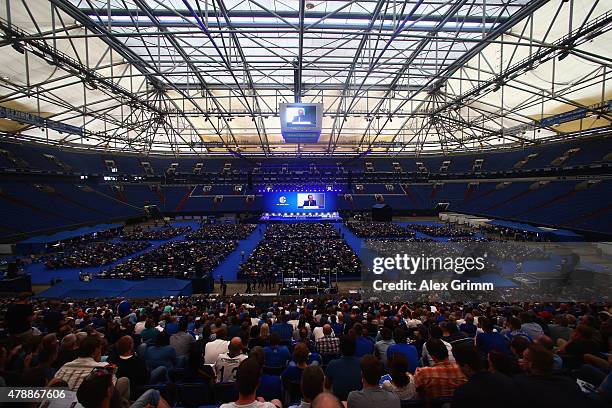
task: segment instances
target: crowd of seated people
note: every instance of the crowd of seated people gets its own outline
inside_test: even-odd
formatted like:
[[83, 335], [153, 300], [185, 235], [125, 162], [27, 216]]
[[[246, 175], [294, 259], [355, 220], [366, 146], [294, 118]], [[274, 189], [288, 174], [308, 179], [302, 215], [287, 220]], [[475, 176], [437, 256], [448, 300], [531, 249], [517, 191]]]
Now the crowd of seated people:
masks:
[[70, 250], [52, 256], [46, 259], [45, 264], [46, 268], [50, 269], [73, 268], [81, 268], [111, 264], [121, 258], [148, 248], [152, 244], [142, 241], [134, 241], [132, 242], [119, 242], [115, 243], [107, 242], [103, 242], [85, 243], [77, 246], [73, 246]]
[[203, 224], [198, 230], [186, 236], [186, 238], [190, 240], [241, 240], [245, 239], [257, 228], [257, 224]]
[[120, 227], [112, 228], [100, 231], [98, 231], [62, 240], [48, 245], [48, 251], [56, 252], [59, 251], [69, 251], [75, 248], [80, 248], [84, 244], [96, 241], [104, 241], [119, 237], [123, 231], [123, 226]]
[[414, 232], [394, 223], [388, 222], [378, 222], [356, 221], [350, 221], [345, 224], [356, 236], [363, 238], [412, 238], [416, 235]]
[[[424, 407], [447, 402], [453, 407], [527, 406], [550, 407], [605, 407], [612, 403], [612, 359], [608, 358], [612, 345], [611, 303], [377, 303], [353, 297], [281, 300], [212, 297], [142, 299], [138, 301], [90, 299], [69, 302], [32, 300], [25, 294], [16, 299], [0, 299], [3, 331], [0, 335], [0, 383], [10, 387], [69, 387], [83, 407], [108, 408], [108, 398], [123, 406], [192, 406], [224, 403], [223, 408], [246, 406], [271, 408], [285, 406], [340, 407], [343, 400], [348, 408], [385, 407], [399, 408], [406, 401]], [[182, 384], [199, 384], [199, 404], [189, 405], [167, 390], [170, 383], [181, 389]], [[592, 384], [581, 390], [576, 379]], [[147, 384], [159, 384], [154, 390]]]
[[191, 226], [167, 226], [163, 227], [149, 226], [138, 226], [128, 232], [124, 232], [121, 236], [122, 239], [126, 241], [135, 241], [140, 240], [159, 241], [166, 240], [189, 233], [191, 230]]
[[214, 241], [208, 242], [190, 241], [168, 242], [152, 251], [150, 251], [113, 267], [96, 275], [96, 278], [119, 279], [142, 279], [148, 277], [172, 277], [180, 279], [189, 279], [195, 276], [202, 276], [210, 271], [237, 247], [237, 241]]
[[542, 233], [538, 233], [533, 231], [525, 231], [519, 228], [512, 228], [505, 226], [495, 225], [484, 223], [477, 228], [482, 232], [504, 239], [510, 239], [518, 241], [538, 242], [547, 241], [547, 239]]
[[455, 228], [447, 226], [437, 225], [432, 225], [410, 224], [407, 228], [412, 230], [417, 231], [429, 236], [434, 237], [470, 237], [474, 235], [474, 232], [465, 229]]
[[297, 277], [305, 276], [309, 277], [326, 276], [357, 276], [360, 272], [360, 260], [352, 249], [341, 239], [341, 235], [331, 224], [315, 223], [296, 223], [292, 224], [273, 224], [268, 227], [263, 238], [248, 259], [240, 267], [238, 276], [252, 282], [247, 282], [248, 288], [265, 287], [270, 289], [270, 283], [276, 282], [279, 278], [292, 276]]
[[336, 230], [332, 224], [326, 223], [294, 223], [286, 224], [278, 223], [268, 225], [264, 235], [265, 239], [281, 240], [320, 239], [337, 239], [341, 238], [341, 234]]

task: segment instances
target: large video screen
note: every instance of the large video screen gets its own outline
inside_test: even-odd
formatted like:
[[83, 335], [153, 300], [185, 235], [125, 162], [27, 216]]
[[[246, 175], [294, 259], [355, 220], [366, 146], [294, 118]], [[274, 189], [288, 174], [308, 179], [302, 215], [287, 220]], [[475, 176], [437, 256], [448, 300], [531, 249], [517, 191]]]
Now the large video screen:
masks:
[[317, 111], [316, 106], [308, 105], [301, 106], [286, 107], [285, 118], [287, 127], [294, 127], [298, 128], [316, 126], [317, 122]]
[[298, 209], [325, 209], [325, 193], [297, 193], [297, 205]]
[[321, 132], [322, 123], [323, 105], [319, 103], [281, 103], [279, 106], [279, 111], [281, 122], [281, 131], [286, 132]]
[[336, 211], [333, 194], [321, 192], [269, 192], [264, 193], [265, 211], [274, 213], [309, 212], [327, 212]]

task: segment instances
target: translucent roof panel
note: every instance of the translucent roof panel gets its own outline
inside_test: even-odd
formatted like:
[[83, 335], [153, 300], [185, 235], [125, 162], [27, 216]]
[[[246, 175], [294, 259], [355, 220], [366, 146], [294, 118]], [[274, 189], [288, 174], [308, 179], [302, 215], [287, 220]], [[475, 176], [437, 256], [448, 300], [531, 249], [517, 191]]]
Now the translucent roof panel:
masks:
[[[365, 151], [388, 154], [444, 153], [532, 144], [541, 140], [573, 136], [609, 125], [609, 115], [602, 111], [610, 96], [601, 83], [610, 70], [610, 3], [591, 0], [577, 2], [533, 0], [304, 1], [290, 0], [56, 0], [31, 2], [0, 2], [0, 24], [5, 32], [4, 54], [12, 63], [0, 66], [2, 105], [19, 111], [32, 113], [84, 129], [80, 134], [69, 134], [12, 123], [2, 129], [50, 142], [79, 145], [91, 148], [167, 152], [172, 154], [218, 152], [238, 149], [249, 154], [274, 155], [295, 153], [296, 146], [283, 143], [277, 109], [280, 102], [323, 102], [325, 111], [320, 143], [302, 147], [303, 154], [352, 154]], [[543, 119], [579, 108], [588, 108], [597, 120], [541, 126]]]

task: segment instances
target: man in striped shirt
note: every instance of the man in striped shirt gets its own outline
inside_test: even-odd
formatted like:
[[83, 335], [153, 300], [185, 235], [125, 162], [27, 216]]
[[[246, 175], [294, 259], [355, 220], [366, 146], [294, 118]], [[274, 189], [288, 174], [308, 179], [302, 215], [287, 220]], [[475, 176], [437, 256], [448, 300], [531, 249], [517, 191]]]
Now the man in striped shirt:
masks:
[[95, 367], [105, 367], [108, 363], [100, 362], [102, 343], [101, 339], [97, 336], [90, 335], [83, 340], [80, 345], [78, 351], [78, 358], [63, 365], [54, 376], [67, 382], [70, 389], [76, 391], [85, 377], [87, 377]]
[[467, 382], [467, 379], [457, 364], [449, 362], [448, 350], [444, 343], [439, 339], [432, 338], [426, 343], [427, 349], [434, 362], [434, 366], [417, 368], [415, 373], [414, 380], [415, 385], [418, 391], [428, 399], [443, 397], [451, 397], [457, 387]]
[[331, 326], [329, 324], [325, 324], [322, 330], [323, 336], [315, 341], [315, 348], [318, 353], [322, 355], [329, 354], [339, 354], [339, 338], [334, 336]]
[[[92, 371], [95, 367], [105, 367], [109, 364], [101, 361], [102, 340], [97, 335], [88, 335], [81, 343], [78, 350], [78, 358], [63, 365], [55, 374], [55, 378], [61, 379], [67, 383], [70, 390], [76, 391], [84, 380]], [[118, 379], [113, 375], [113, 383], [115, 383], [115, 390], [124, 400], [129, 400], [130, 388], [129, 379], [125, 377]]]

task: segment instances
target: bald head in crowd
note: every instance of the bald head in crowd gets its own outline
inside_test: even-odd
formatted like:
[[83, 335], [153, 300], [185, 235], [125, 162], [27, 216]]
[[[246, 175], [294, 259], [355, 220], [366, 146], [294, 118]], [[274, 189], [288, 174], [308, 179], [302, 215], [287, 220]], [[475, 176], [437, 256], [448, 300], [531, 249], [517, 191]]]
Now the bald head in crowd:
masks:
[[241, 354], [243, 348], [242, 341], [240, 337], [233, 337], [230, 342], [228, 346], [228, 351], [233, 355]]
[[342, 403], [338, 399], [335, 395], [327, 392], [320, 393], [312, 402], [311, 408], [344, 408]]
[[74, 350], [78, 348], [78, 344], [77, 337], [75, 334], [68, 334], [62, 338], [61, 345], [61, 349], [66, 350]]
[[323, 333], [323, 334], [327, 336], [332, 334], [332, 329], [330, 325], [329, 324], [325, 324], [322, 329]]

